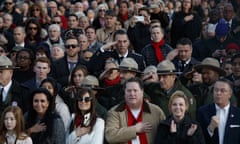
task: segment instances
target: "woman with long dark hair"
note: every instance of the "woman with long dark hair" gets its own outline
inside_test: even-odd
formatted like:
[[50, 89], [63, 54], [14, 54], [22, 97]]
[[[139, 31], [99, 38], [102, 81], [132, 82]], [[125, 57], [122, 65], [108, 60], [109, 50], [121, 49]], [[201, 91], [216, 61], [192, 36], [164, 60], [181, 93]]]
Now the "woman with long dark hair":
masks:
[[46, 88], [39, 88], [34, 90], [31, 94], [30, 101], [30, 107], [28, 113], [26, 113], [26, 117], [25, 118], [26, 122], [26, 126], [28, 134], [30, 135], [32, 139], [34, 144], [65, 144], [65, 131], [63, 122], [61, 118], [53, 111], [55, 111], [55, 107], [53, 97]]
[[60, 96], [58, 95], [58, 91], [59, 87], [57, 83], [54, 78], [49, 77], [45, 79], [41, 82], [40, 87], [46, 88], [51, 94], [52, 95], [55, 102], [55, 110], [57, 114], [61, 117], [64, 123], [65, 131], [67, 131], [69, 126], [70, 120], [70, 112], [68, 107], [64, 102]]
[[103, 144], [104, 132], [104, 120], [98, 117], [95, 111], [95, 98], [91, 89], [85, 88], [78, 89], [80, 88], [78, 88], [75, 93], [76, 97], [76, 110], [74, 118], [71, 124], [70, 131], [71, 132], [67, 140], [67, 144]]

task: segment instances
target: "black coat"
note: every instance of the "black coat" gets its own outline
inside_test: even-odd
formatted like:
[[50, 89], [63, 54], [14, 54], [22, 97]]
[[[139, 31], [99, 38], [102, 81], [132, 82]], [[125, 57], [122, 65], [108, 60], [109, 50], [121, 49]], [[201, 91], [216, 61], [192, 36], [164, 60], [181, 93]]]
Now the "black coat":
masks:
[[[172, 122], [173, 118], [174, 117], [170, 116], [159, 124], [155, 142], [154, 144], [205, 144], [204, 136], [202, 130], [200, 126], [197, 122], [193, 121], [186, 115], [185, 115], [184, 119], [179, 123], [177, 123], [177, 132], [175, 133], [171, 133], [170, 130], [171, 120]], [[197, 125], [197, 129], [193, 135], [191, 136], [187, 136], [187, 132], [188, 130], [191, 126], [191, 124], [195, 124]]]
[[[223, 144], [239, 144], [240, 142], [240, 112], [239, 108], [234, 107], [230, 105], [229, 111], [225, 128], [224, 140]], [[206, 140], [209, 144], [217, 144], [219, 143], [218, 134], [218, 128], [215, 129], [212, 138], [208, 133], [207, 128], [210, 123], [212, 116], [216, 115], [216, 109], [215, 104], [211, 103], [213, 104], [206, 105], [202, 107], [200, 107], [198, 112], [198, 116], [197, 120], [198, 120], [203, 130]]]
[[[89, 61], [87, 65], [89, 72], [95, 75], [101, 74], [100, 73], [100, 71], [104, 70], [105, 62], [109, 57], [113, 58], [118, 61], [119, 65], [120, 63], [120, 59], [117, 52], [115, 51], [109, 51], [101, 52], [99, 49], [93, 56], [90, 61]], [[141, 71], [143, 71], [145, 67], [145, 64], [143, 56], [139, 54], [133, 53], [129, 51], [127, 57], [133, 58], [137, 63], [138, 65], [138, 69]]]
[[133, 45], [133, 49], [134, 49], [136, 53], [141, 53], [142, 49], [148, 44], [151, 43], [151, 35], [149, 29], [150, 28], [149, 25], [145, 25], [140, 22], [139, 22], [137, 23], [136, 24], [134, 28], [133, 26], [133, 28], [129, 26], [127, 32], [127, 34], [132, 45]]
[[[68, 66], [67, 58], [65, 55], [64, 57], [54, 62], [53, 63], [51, 68], [51, 72], [50, 76], [51, 76], [56, 79], [58, 83], [60, 83], [63, 87], [68, 85], [69, 78], [70, 72]], [[77, 63], [77, 65], [86, 65], [86, 63], [81, 59], [79, 59]]]
[[0, 115], [6, 107], [11, 105], [13, 104], [17, 104], [17, 106], [18, 106], [22, 109], [23, 113], [27, 111], [29, 106], [29, 92], [28, 88], [24, 86], [19, 84], [17, 81], [13, 80], [12, 83], [12, 84], [8, 92], [8, 93], [7, 97], [5, 101], [0, 103]]
[[[175, 47], [177, 42], [180, 38], [186, 37], [190, 39], [191, 39], [192, 42], [196, 40], [196, 39], [200, 37], [200, 35], [202, 27], [201, 19], [198, 15], [198, 14], [193, 13], [176, 12], [178, 13], [174, 13], [172, 25], [171, 32], [171, 43], [173, 47]], [[193, 20], [186, 22], [184, 21], [184, 17], [187, 16], [191, 15], [191, 14], [195, 15], [194, 16]]]

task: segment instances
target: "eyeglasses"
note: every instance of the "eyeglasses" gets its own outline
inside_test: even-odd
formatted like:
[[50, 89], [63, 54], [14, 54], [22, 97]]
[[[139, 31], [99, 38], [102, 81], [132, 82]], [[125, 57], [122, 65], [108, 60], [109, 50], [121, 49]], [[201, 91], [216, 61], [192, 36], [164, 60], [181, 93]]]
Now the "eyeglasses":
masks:
[[31, 58], [27, 57], [22, 57], [20, 56], [16, 58], [19, 60], [27, 60]]
[[14, 3], [10, 2], [6, 2], [3, 4], [8, 5], [12, 5]]
[[225, 93], [229, 91], [229, 90], [222, 88], [215, 88], [213, 89], [215, 93], [216, 92], [220, 91], [221, 93]]
[[5, 51], [4, 50], [0, 50], [0, 53], [4, 53]]
[[52, 24], [60, 24], [62, 22], [58, 21], [53, 21]]
[[106, 10], [104, 9], [100, 9], [99, 12], [106, 12]]
[[37, 30], [37, 27], [30, 27], [27, 29], [32, 30]]
[[31, 11], [40, 11], [40, 9], [34, 9]]
[[77, 100], [81, 102], [84, 102], [82, 101], [86, 102], [90, 102], [92, 99], [92, 97], [88, 97], [82, 98], [84, 97], [78, 97]]
[[72, 44], [68, 44], [70, 45], [65, 45], [65, 48], [68, 49], [73, 48], [73, 49], [77, 47], [79, 45], [75, 44], [76, 45]]

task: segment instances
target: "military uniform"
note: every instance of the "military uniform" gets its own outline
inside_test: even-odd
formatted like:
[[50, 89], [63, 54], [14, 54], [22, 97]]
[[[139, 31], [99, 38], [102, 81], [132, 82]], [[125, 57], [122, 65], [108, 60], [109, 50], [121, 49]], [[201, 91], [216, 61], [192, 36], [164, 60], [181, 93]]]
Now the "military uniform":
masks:
[[177, 78], [173, 87], [170, 91], [167, 92], [165, 91], [161, 88], [159, 83], [151, 83], [145, 84], [144, 89], [145, 93], [150, 96], [151, 100], [151, 103], [158, 105], [164, 112], [166, 116], [169, 116], [170, 114], [168, 107], [168, 102], [169, 104], [170, 97], [176, 90], [180, 90], [183, 91], [188, 98], [189, 102], [189, 113], [192, 118], [195, 119], [196, 115], [196, 101], [194, 97], [190, 91], [185, 87], [184, 87], [178, 79]]

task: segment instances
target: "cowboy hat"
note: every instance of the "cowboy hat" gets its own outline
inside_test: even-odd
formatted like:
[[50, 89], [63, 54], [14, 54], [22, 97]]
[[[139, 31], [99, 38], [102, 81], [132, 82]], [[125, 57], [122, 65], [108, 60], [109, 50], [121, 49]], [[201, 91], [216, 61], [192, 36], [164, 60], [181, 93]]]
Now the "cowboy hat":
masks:
[[220, 76], [225, 76], [226, 74], [226, 72], [222, 69], [221, 69], [219, 61], [216, 59], [208, 57], [209, 58], [206, 58], [201, 62], [202, 63], [195, 66], [194, 65], [194, 69], [196, 69], [196, 71], [201, 72], [203, 68], [211, 69], [212, 70], [218, 72]]

